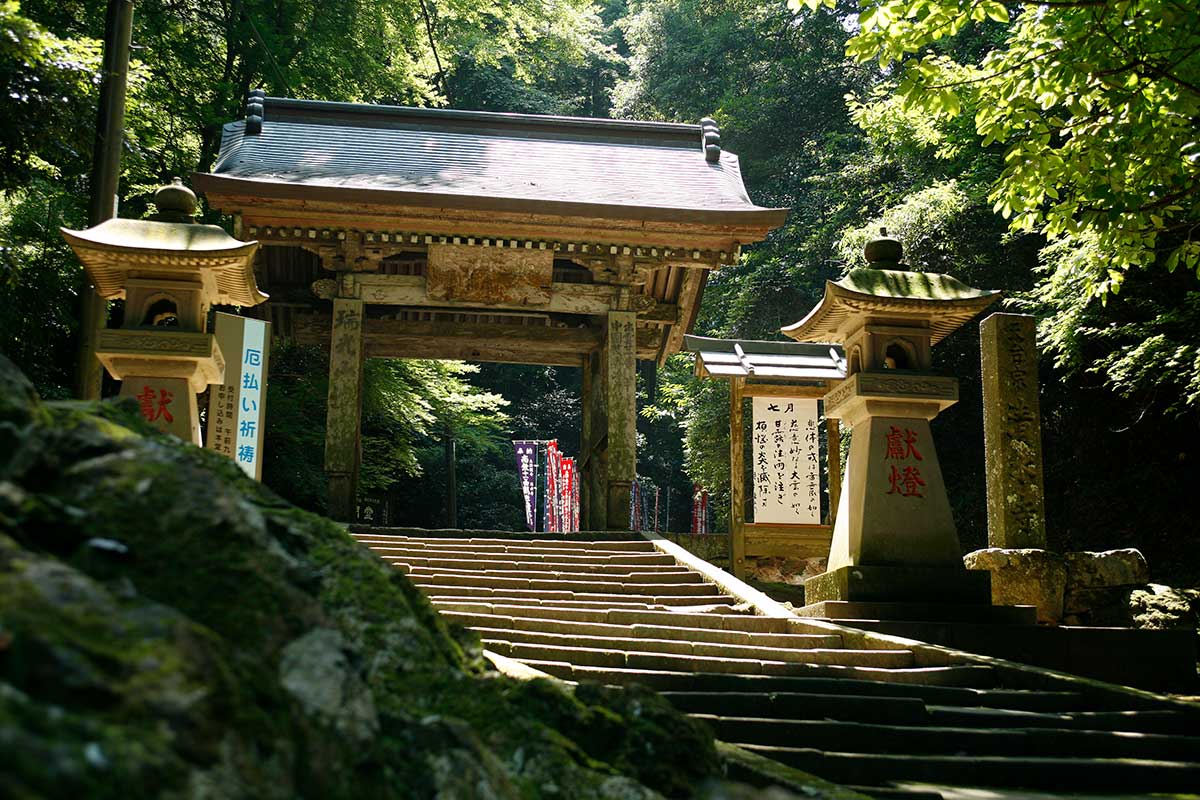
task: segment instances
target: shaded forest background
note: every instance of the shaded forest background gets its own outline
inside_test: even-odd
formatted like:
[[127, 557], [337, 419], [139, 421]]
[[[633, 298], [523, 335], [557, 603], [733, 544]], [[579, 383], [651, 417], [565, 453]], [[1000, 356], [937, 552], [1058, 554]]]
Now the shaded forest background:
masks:
[[[819, 301], [825, 283], [860, 263], [861, 246], [882, 223], [902, 239], [912, 268], [948, 272], [972, 285], [1005, 290], [1008, 308], [1038, 315], [1043, 349], [1041, 376], [1050, 546], [1066, 550], [1139, 546], [1159, 580], [1200, 582], [1200, 287], [1187, 256], [1178, 270], [1167, 248], [1135, 263], [1105, 252], [1106, 239], [1047, 239], [1036, 226], [1014, 232], [991, 191], [1012, 164], [1008, 144], [976, 134], [987, 95], [925, 93], [941, 105], [924, 114], [901, 98], [914, 87], [896, 65], [846, 56], [848, 39], [872, 28], [855, 3], [790, 8], [783, 0], [640, 0], [532, 2], [525, 0], [142, 0], [137, 5], [120, 215], [139, 218], [157, 184], [213, 165], [223, 123], [238, 117], [247, 91], [313, 99], [692, 122], [711, 115], [721, 124], [723, 146], [739, 154], [751, 198], [760, 205], [793, 209], [787, 224], [710, 278], [695, 333], [770, 340]], [[0, 168], [0, 348], [21, 366], [47, 398], [68, 397], [81, 275], [57, 228], [84, 226], [104, 5], [75, 0], [0, 2]], [[399, 523], [434, 527], [445, 523], [445, 439], [457, 441], [460, 526], [519, 529], [523, 515], [509, 438], [557, 438], [570, 456], [579, 448], [578, 370], [432, 362], [372, 361], [366, 375], [363, 491], [393, 496], [404, 513]], [[695, 381], [689, 357], [681, 354], [661, 369], [640, 369], [639, 473], [672, 492], [671, 528], [686, 529], [693, 481], [710, 488], [720, 510], [728, 500], [727, 400], [723, 383]], [[321, 351], [283, 345], [273, 356], [264, 482], [291, 500], [318, 511], [324, 507], [323, 448], [326, 362]], [[934, 423], [964, 549], [986, 546], [977, 325], [971, 324], [935, 348], [938, 365], [961, 380], [962, 401]], [[906, 63], [975, 64], [1002, 41], [1018, 7], [983, 2], [984, 13], [931, 42]], [[1130, 141], [1132, 156], [1153, 164], [1160, 154]], [[1046, 116], [1075, 101], [1066, 97], [1043, 102]], [[1175, 216], [1196, 227], [1194, 203]]]

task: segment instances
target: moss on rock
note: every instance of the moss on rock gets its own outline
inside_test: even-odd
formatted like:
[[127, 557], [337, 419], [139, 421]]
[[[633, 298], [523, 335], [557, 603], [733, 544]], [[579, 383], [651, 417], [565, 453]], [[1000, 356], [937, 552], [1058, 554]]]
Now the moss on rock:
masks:
[[337, 798], [643, 798], [687, 795], [720, 770], [711, 735], [651, 692], [583, 686], [573, 693], [553, 681], [514, 681], [485, 668], [477, 638], [445, 623], [415, 587], [328, 520], [292, 507], [241, 473], [230, 461], [152, 431], [124, 404], [42, 404], [22, 375], [0, 356], [0, 747], [6, 766], [0, 797]]

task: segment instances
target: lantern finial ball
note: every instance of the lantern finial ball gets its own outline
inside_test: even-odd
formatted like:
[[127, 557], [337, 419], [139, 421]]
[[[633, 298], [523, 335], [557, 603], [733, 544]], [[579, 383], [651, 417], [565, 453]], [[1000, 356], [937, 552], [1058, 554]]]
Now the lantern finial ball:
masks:
[[154, 201], [157, 211], [151, 218], [155, 221], [189, 223], [193, 222], [197, 207], [197, 197], [177, 176], [171, 183], [161, 187], [155, 192]]
[[870, 267], [877, 269], [897, 268], [901, 265], [903, 258], [903, 248], [900, 240], [889, 235], [886, 227], [880, 227], [880, 236], [867, 242], [864, 248], [864, 255]]

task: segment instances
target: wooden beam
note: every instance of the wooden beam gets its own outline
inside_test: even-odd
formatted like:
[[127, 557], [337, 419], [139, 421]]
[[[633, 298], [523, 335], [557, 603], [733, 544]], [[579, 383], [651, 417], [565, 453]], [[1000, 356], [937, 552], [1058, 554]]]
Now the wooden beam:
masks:
[[[542, 312], [599, 316], [607, 314], [616, 300], [619, 287], [603, 284], [582, 284], [558, 282], [551, 283], [549, 302], [543, 305], [497, 302], [482, 303], [451, 300], [429, 300], [425, 276], [415, 276], [357, 273], [352, 276], [353, 283], [352, 296], [372, 304], [406, 306], [425, 306], [445, 308], [468, 308], [485, 313], [489, 310], [528, 310]], [[657, 324], [673, 324], [678, 319], [679, 307], [675, 304], [661, 303], [638, 314], [639, 321]]]
[[334, 300], [331, 330], [325, 453], [325, 467], [329, 482], [329, 515], [337, 521], [352, 521], [355, 509], [357, 481], [360, 458], [360, 440], [364, 304], [361, 300], [339, 298]]
[[793, 397], [798, 398], [821, 399], [828, 393], [829, 388], [823, 381], [820, 385], [804, 384], [764, 384], [744, 383], [743, 396], [748, 397]]
[[570, 349], [585, 352], [602, 346], [601, 332], [591, 327], [568, 328], [543, 325], [516, 325], [447, 321], [417, 321], [386, 319], [367, 319], [364, 328], [364, 337], [368, 342], [389, 339], [414, 339], [431, 338], [449, 341], [474, 341], [519, 344], [535, 347], [543, 346], [553, 349]]
[[674, 326], [679, 323], [680, 309], [678, 305], [670, 303], [659, 303], [645, 311], [638, 311], [638, 322], [657, 325], [669, 325]]
[[364, 337], [368, 357], [442, 358], [519, 363], [579, 366], [583, 357], [603, 344], [600, 332], [592, 328], [563, 328], [559, 327], [378, 319], [366, 321]]
[[580, 530], [594, 530], [591, 524], [591, 515], [593, 496], [590, 478], [594, 466], [592, 462], [594, 429], [594, 417], [592, 411], [593, 393], [596, 389], [595, 371], [593, 365], [593, 357], [589, 355], [582, 360], [580, 402], [581, 413], [580, 446], [577, 462], [579, 476]]
[[798, 559], [824, 557], [828, 556], [832, 535], [831, 526], [819, 525], [788, 525], [747, 523], [743, 526], [745, 555], [751, 557], [785, 557]]
[[434, 340], [417, 338], [367, 342], [365, 346], [365, 358], [445, 359], [478, 362], [573, 367], [580, 367], [587, 355], [579, 352], [569, 351], [534, 350], [508, 346], [492, 346], [484, 342], [439, 342]]
[[606, 396], [608, 457], [607, 462], [607, 501], [606, 528], [610, 530], [627, 530], [630, 524], [629, 513], [632, 484], [636, 477], [636, 441], [637, 437], [636, 364], [637, 335], [636, 314], [630, 311], [613, 311], [608, 314], [607, 335], [604, 347], [605, 369], [604, 391]]
[[490, 237], [632, 246], [671, 248], [690, 253], [696, 251], [714, 256], [712, 267], [719, 267], [719, 253], [726, 253], [729, 264], [735, 259], [741, 245], [762, 240], [778, 223], [756, 221], [740, 225], [622, 219], [611, 217], [584, 217], [512, 212], [405, 206], [357, 202], [265, 197], [211, 188], [205, 192], [210, 205], [228, 213], [242, 215], [245, 228], [281, 228], [291, 236], [299, 229], [306, 237], [308, 230], [343, 229], [453, 236]]
[[703, 286], [706, 270], [680, 267], [684, 273], [679, 291], [677, 306], [682, 313], [677, 317], [677, 322], [671, 326], [669, 333], [658, 356], [659, 365], [664, 363], [667, 357], [679, 351], [682, 346], [683, 338], [693, 324], [697, 311], [698, 299]]
[[743, 418], [743, 397], [742, 390], [745, 379], [735, 378], [730, 381], [730, 522], [730, 569], [734, 576], [739, 578], [743, 577], [745, 570], [744, 516], [745, 512]]

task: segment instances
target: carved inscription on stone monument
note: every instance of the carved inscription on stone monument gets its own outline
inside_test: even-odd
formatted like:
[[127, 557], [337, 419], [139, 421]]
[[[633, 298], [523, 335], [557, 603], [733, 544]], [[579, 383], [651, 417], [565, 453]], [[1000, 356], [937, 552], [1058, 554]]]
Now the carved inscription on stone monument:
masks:
[[989, 546], [1007, 548], [1044, 548], [1046, 544], [1043, 489], [1043, 476], [1034, 317], [1026, 315], [993, 314], [981, 323], [981, 346], [989, 534]]

